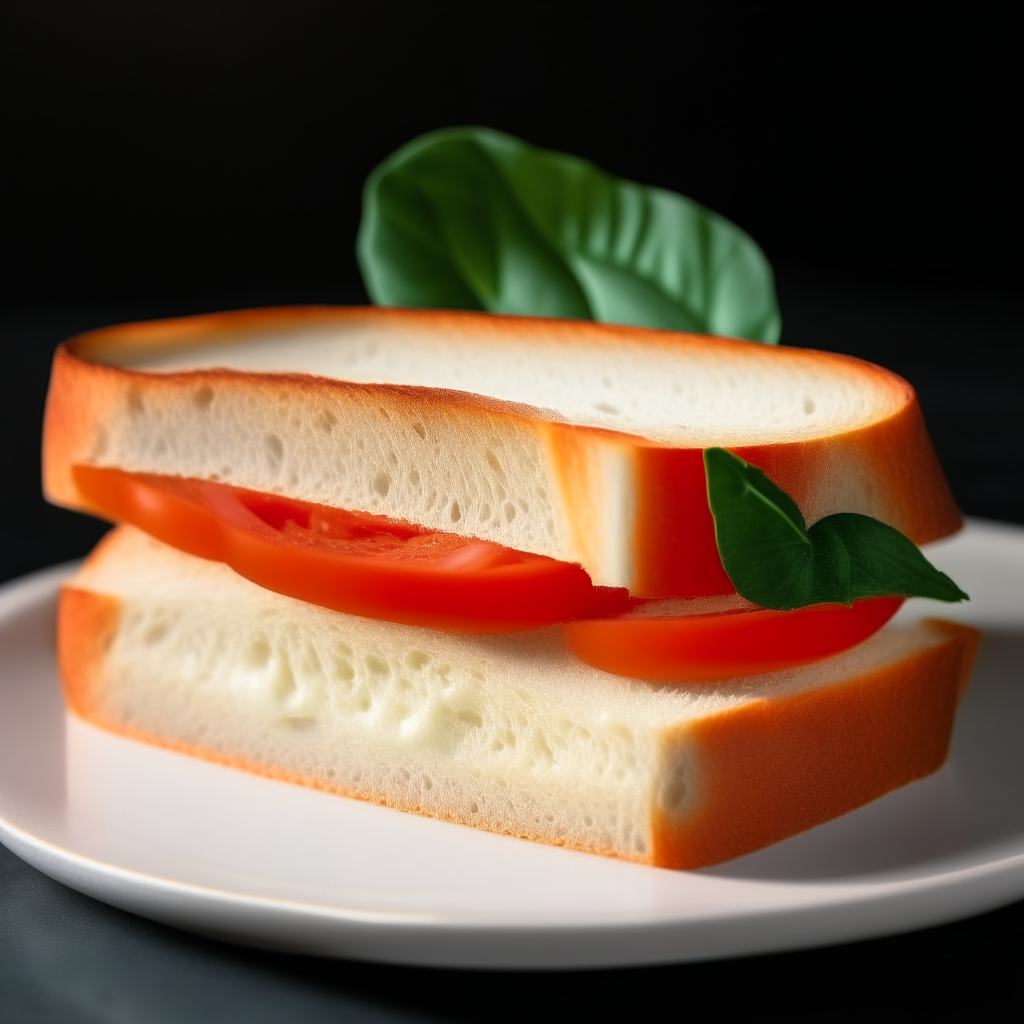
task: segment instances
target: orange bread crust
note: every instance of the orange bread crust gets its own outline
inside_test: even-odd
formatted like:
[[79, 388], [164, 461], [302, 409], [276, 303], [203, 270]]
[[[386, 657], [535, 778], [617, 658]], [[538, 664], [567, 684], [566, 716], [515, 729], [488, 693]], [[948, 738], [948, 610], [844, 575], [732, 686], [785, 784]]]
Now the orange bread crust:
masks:
[[693, 869], [725, 860], [771, 844], [849, 812], [897, 788], [940, 769], [947, 757], [956, 707], [968, 683], [980, 637], [975, 629], [937, 620], [929, 622], [946, 633], [946, 642], [837, 686], [738, 708], [687, 726], [685, 732], [702, 750], [702, 794], [699, 808], [683, 827], [664, 814], [656, 822], [653, 862], [666, 867]]
[[[396, 420], [413, 419], [425, 408], [469, 429], [509, 430], [536, 438], [546, 456], [566, 525], [569, 548], [555, 556], [582, 563], [598, 584], [625, 585], [640, 597], [679, 597], [732, 592], [719, 560], [706, 495], [701, 449], [664, 443], [597, 427], [568, 424], [544, 410], [459, 391], [385, 384], [363, 384], [298, 374], [266, 374], [214, 369], [155, 374], [100, 362], [157, 349], [192, 347], [244, 338], [275, 327], [365, 323], [476, 335], [498, 346], [503, 336], [530, 340], [555, 335], [581, 347], [594, 340], [622, 339], [657, 346], [681, 346], [735, 360], [748, 350], [757, 356], [845, 370], [887, 394], [888, 412], [867, 418], [863, 426], [798, 441], [773, 439], [732, 449], [759, 467], [797, 500], [809, 524], [833, 512], [854, 511], [876, 516], [922, 544], [956, 531], [962, 522], [929, 439], [914, 390], [898, 376], [850, 357], [798, 349], [766, 349], [753, 343], [600, 324], [421, 310], [315, 307], [220, 314], [110, 328], [81, 336], [61, 347], [55, 357], [44, 427], [43, 487], [51, 502], [101, 514], [76, 487], [71, 469], [78, 464], [102, 464], [104, 424], [113, 410], [130, 409], [146, 395], [190, 407], [205, 382], [271, 403], [286, 393], [300, 403], [343, 411], [372, 405]], [[631, 479], [630, 574], [627, 580], [603, 577], [603, 458], [610, 452], [626, 458]]]

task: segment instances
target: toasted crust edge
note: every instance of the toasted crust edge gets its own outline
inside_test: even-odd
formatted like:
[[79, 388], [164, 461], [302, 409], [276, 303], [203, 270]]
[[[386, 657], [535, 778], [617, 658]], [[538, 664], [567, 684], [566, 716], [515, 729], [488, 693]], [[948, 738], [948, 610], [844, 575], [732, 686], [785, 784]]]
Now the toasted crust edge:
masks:
[[942, 642], [842, 683], [774, 701], [757, 702], [694, 722], [666, 737], [665, 756], [667, 764], [690, 744], [699, 750], [699, 805], [693, 814], [678, 820], [656, 805], [653, 859], [660, 866], [683, 869], [704, 867], [760, 849], [842, 815], [941, 768], [947, 757], [957, 705], [967, 686], [980, 639], [978, 630], [933, 618], [925, 622], [942, 637]]

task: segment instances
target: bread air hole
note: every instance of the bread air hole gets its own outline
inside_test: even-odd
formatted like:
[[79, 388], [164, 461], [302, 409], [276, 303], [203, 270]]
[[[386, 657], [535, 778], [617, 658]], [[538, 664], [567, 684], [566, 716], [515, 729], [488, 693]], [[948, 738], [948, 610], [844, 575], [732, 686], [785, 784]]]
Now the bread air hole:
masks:
[[168, 625], [164, 622], [156, 622], [149, 626], [143, 634], [144, 643], [151, 646], [160, 642], [166, 635], [168, 631]]
[[364, 663], [369, 673], [373, 676], [383, 679], [390, 677], [391, 673], [390, 667], [386, 660], [376, 655], [369, 654], [365, 657]]
[[214, 397], [213, 389], [209, 385], [204, 384], [193, 393], [192, 400], [195, 407], [201, 410], [208, 410], [212, 404]]
[[555, 759], [542, 730], [535, 730], [529, 741], [529, 752], [533, 757], [533, 761], [535, 765], [553, 766]]
[[284, 446], [282, 441], [276, 434], [265, 434], [264, 441], [267, 456], [271, 469], [276, 471], [280, 466], [284, 453]]
[[269, 661], [271, 654], [271, 646], [265, 637], [260, 636], [253, 639], [246, 649], [244, 654], [245, 664], [254, 669], [260, 669], [265, 668]]
[[372, 484], [374, 492], [383, 497], [387, 497], [391, 487], [392, 479], [390, 474], [385, 471], [380, 471], [374, 476]]
[[502, 484], [507, 484], [507, 478], [499, 460], [493, 451], [487, 450], [485, 454], [486, 461], [491, 469]]
[[355, 674], [354, 668], [348, 658], [341, 656], [337, 656], [334, 661], [334, 669], [333, 674], [336, 681], [343, 684], [351, 683], [354, 680]]

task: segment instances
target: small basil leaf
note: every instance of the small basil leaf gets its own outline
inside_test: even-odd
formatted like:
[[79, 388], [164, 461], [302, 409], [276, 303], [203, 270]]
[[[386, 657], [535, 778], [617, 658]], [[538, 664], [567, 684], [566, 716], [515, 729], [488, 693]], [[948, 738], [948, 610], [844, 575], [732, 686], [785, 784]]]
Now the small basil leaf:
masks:
[[684, 196], [619, 179], [576, 157], [535, 148], [513, 137], [483, 128], [460, 128], [426, 134], [403, 147], [376, 168], [367, 180], [357, 250], [368, 293], [379, 304], [481, 309], [501, 313], [571, 317], [735, 336], [775, 343], [781, 327], [771, 268], [758, 246], [739, 228]]
[[867, 516], [853, 513], [839, 513], [827, 517], [810, 528], [809, 535], [816, 552], [828, 536], [831, 543], [840, 545], [845, 549], [850, 570], [848, 582], [837, 577], [830, 595], [819, 600], [846, 603], [862, 598], [895, 595], [927, 597], [942, 601], [953, 602], [969, 599], [950, 577], [930, 564], [917, 546], [893, 527]]
[[827, 516], [808, 530], [795, 502], [756, 468], [724, 449], [712, 447], [704, 452], [709, 505], [714, 518], [717, 543], [722, 564], [740, 595], [763, 607], [787, 610], [818, 603], [850, 603], [863, 598], [895, 595], [928, 597], [945, 601], [961, 601], [968, 597], [947, 575], [934, 568], [911, 541], [894, 528], [869, 517], [848, 512]]

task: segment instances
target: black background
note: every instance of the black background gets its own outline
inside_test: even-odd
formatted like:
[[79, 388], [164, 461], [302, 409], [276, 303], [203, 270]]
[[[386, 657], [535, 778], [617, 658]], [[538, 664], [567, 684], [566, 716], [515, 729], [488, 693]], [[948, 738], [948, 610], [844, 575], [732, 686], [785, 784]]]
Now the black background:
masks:
[[[84, 553], [102, 526], [43, 504], [38, 487], [38, 436], [49, 358], [59, 339], [108, 322], [250, 305], [365, 301], [353, 254], [363, 180], [373, 166], [409, 137], [445, 125], [483, 123], [591, 159], [618, 174], [686, 193], [738, 222], [759, 241], [777, 269], [786, 343], [847, 351], [891, 366], [915, 383], [959, 502], [968, 513], [1024, 523], [1020, 345], [1019, 62], [1011, 19], [994, 9], [707, 5], [584, 7], [569, 12], [538, 4], [467, 6], [293, 2], [7, 2], [0, 14], [3, 258], [0, 286], [0, 412], [5, 462], [0, 579]], [[584, 1005], [587, 990], [635, 1007], [657, 994], [723, 982], [744, 1007], [758, 997], [781, 1009], [787, 994], [766, 980], [810, 975], [846, 993], [847, 1005], [865, 1005], [891, 985], [899, 1001], [924, 1007], [939, 991], [920, 991], [930, 963], [943, 961], [942, 999], [998, 991], [1020, 973], [1000, 952], [1018, 943], [1024, 912], [1019, 908], [928, 934], [821, 953], [658, 971], [602, 974], [592, 985], [568, 976], [522, 980], [524, 997]], [[319, 993], [343, 1012], [351, 992], [388, 1007], [477, 1020], [492, 1014], [482, 993], [509, 985], [492, 977], [324, 967], [233, 952], [104, 917], [117, 941], [185, 950], [165, 962], [215, 995], [226, 976], [210, 966], [228, 959], [285, 979], [279, 992]], [[42, 960], [22, 957], [14, 978], [31, 991]], [[55, 943], [58, 929], [40, 903], [25, 911]], [[10, 892], [50, 892], [11, 867]], [[99, 977], [119, 955], [116, 941], [94, 966]], [[93, 911], [67, 911], [85, 928]], [[86, 907], [89, 901], [68, 895], [63, 906]], [[36, 995], [41, 1020], [50, 995]]]

